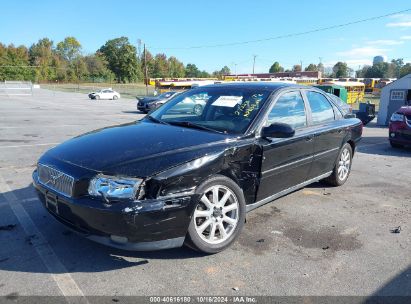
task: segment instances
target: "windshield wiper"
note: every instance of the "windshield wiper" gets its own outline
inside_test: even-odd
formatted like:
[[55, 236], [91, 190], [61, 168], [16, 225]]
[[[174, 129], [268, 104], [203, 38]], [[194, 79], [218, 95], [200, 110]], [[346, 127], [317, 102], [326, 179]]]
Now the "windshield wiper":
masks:
[[165, 124], [165, 125], [169, 125], [170, 124], [166, 122], [153, 117], [154, 116], [149, 115], [145, 116], [150, 120], [156, 123]]
[[169, 121], [168, 123], [172, 125], [176, 125], [185, 127], [189, 128], [193, 128], [203, 130], [209, 131], [222, 134], [225, 134], [226, 132], [219, 131], [212, 128], [207, 127], [202, 125], [197, 124], [187, 121]]

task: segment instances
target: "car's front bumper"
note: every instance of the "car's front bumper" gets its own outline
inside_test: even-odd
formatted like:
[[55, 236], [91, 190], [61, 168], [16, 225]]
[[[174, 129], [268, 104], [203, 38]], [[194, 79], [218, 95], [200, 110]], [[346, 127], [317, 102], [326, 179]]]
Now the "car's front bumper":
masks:
[[403, 145], [411, 145], [411, 128], [409, 127], [400, 126], [393, 124], [391, 124], [389, 128], [389, 139], [391, 142]]
[[193, 209], [198, 199], [197, 195], [189, 193], [149, 200], [122, 202], [106, 204], [100, 200], [89, 197], [72, 198], [66, 197], [50, 189], [39, 182], [37, 171], [33, 171], [33, 184], [42, 203], [49, 213], [62, 223], [71, 229], [94, 241], [113, 247], [129, 250], [154, 250], [179, 247], [183, 244], [190, 221]]

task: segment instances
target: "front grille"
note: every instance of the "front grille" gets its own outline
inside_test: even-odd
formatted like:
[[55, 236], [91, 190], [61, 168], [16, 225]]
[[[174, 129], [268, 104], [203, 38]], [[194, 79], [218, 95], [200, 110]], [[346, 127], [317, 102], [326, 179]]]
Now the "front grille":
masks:
[[72, 196], [74, 183], [74, 178], [60, 171], [50, 167], [42, 164], [38, 164], [38, 172], [39, 180], [43, 185], [64, 195], [68, 196]]

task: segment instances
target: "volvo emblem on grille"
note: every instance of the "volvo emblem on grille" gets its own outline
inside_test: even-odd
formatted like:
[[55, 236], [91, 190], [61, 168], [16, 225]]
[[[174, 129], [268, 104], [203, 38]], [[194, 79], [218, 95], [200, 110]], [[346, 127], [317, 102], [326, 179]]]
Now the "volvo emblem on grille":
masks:
[[50, 176], [49, 180], [45, 183], [48, 184], [55, 185], [58, 178], [62, 176], [61, 172], [60, 174], [55, 173], [51, 173]]

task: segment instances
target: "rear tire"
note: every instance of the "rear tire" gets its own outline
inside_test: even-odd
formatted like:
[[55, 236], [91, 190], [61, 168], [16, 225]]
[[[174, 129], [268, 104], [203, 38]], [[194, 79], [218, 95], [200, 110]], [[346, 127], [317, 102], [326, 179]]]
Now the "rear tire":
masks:
[[115, 94], [113, 97], [113, 100], [117, 100], [118, 98], [117, 94], [116, 96]]
[[234, 181], [224, 176], [218, 175], [209, 179], [196, 188], [196, 194], [202, 194], [201, 198], [195, 207], [189, 226], [185, 244], [193, 249], [204, 253], [211, 254], [219, 252], [227, 248], [234, 242], [239, 235], [244, 225], [246, 209], [244, 196], [240, 187]]
[[390, 140], [390, 144], [392, 148], [394, 148], [398, 149], [403, 148], [403, 145], [395, 143], [391, 141]]
[[350, 144], [346, 143], [341, 149], [336, 163], [333, 171], [332, 175], [323, 180], [327, 183], [334, 186], [340, 186], [344, 184], [348, 178], [351, 170], [353, 151], [352, 153], [352, 148]]

